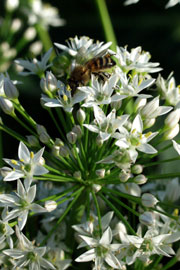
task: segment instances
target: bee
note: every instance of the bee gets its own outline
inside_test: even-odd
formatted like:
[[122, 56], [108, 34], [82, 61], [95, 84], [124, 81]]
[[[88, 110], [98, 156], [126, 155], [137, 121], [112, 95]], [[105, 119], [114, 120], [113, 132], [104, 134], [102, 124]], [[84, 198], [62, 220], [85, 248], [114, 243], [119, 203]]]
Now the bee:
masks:
[[89, 60], [83, 65], [80, 65], [76, 66], [72, 72], [68, 81], [69, 85], [72, 90], [72, 95], [74, 94], [77, 88], [77, 87], [87, 85], [91, 78], [91, 74], [97, 75], [100, 79], [104, 80], [105, 77], [107, 77], [107, 75], [105, 75], [104, 70], [111, 68], [116, 65], [116, 62], [111, 58], [111, 54], [109, 53], [108, 53], [105, 55], [100, 57], [96, 57]]

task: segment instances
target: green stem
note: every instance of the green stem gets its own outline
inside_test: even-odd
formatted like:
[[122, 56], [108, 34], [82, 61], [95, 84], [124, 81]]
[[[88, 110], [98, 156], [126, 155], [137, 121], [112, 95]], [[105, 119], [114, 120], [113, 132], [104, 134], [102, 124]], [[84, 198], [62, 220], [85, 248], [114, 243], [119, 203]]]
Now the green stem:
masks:
[[22, 121], [15, 115], [12, 117], [22, 126], [29, 132], [31, 133], [29, 134], [33, 134], [36, 138], [37, 136], [37, 134], [30, 128]]
[[148, 180], [159, 180], [165, 178], [172, 178], [179, 177], [180, 176], [180, 172], [176, 172], [178, 173], [171, 173], [163, 174], [159, 174], [147, 175]]
[[174, 257], [170, 260], [169, 261], [164, 267], [163, 265], [163, 270], [167, 270], [168, 269], [177, 263], [178, 261], [176, 257]]
[[156, 162], [152, 162], [144, 164], [143, 167], [147, 167], [154, 166], [161, 164], [170, 162], [178, 160], [180, 160], [180, 157], [176, 157], [176, 158], [167, 159], [165, 160], [161, 160]]
[[54, 232], [58, 226], [66, 216], [71, 209], [72, 207], [75, 203], [79, 197], [84, 188], [85, 187], [81, 187], [79, 190], [78, 194], [76, 196], [71, 202], [64, 212], [58, 220], [57, 222], [49, 232], [48, 234], [41, 243], [40, 247], [41, 246], [43, 246], [51, 236]]
[[13, 137], [19, 141], [21, 141], [25, 143], [28, 147], [31, 147], [29, 143], [28, 143], [26, 139], [16, 132], [9, 128], [4, 125], [2, 126], [0, 126], [0, 130], [4, 131], [5, 132], [11, 136], [12, 137]]
[[107, 42], [111, 41], [112, 42], [111, 49], [116, 51], [117, 42], [113, 28], [111, 21], [106, 4], [105, 0], [95, 0], [96, 5], [99, 13], [100, 17], [104, 32], [105, 36]]
[[13, 102], [14, 106], [18, 112], [22, 115], [27, 122], [31, 124], [34, 129], [36, 129], [36, 123], [33, 119], [26, 111], [20, 103], [19, 100], [16, 100], [16, 102]]
[[[47, 29], [40, 24], [36, 24], [36, 26], [35, 26], [40, 39], [42, 41], [44, 49], [46, 50], [44, 51], [48, 51], [51, 48], [53, 48], [53, 45], [48, 32]], [[51, 60], [53, 60], [56, 56], [55, 50], [53, 49], [50, 59]]]
[[101, 194], [103, 193], [98, 193], [98, 194], [107, 204], [116, 214], [118, 218], [119, 217], [122, 222], [126, 225], [129, 230], [131, 234], [136, 235], [136, 233], [129, 223], [125, 218], [119, 211], [106, 197]]
[[51, 110], [52, 109], [47, 109], [56, 127], [62, 137], [65, 142], [66, 140], [66, 138], [63, 133], [56, 120]]
[[98, 222], [99, 226], [100, 238], [102, 235], [102, 228], [101, 219], [101, 215], [99, 206], [96, 195], [95, 194], [93, 190], [91, 191], [92, 195], [96, 208], [98, 217]]

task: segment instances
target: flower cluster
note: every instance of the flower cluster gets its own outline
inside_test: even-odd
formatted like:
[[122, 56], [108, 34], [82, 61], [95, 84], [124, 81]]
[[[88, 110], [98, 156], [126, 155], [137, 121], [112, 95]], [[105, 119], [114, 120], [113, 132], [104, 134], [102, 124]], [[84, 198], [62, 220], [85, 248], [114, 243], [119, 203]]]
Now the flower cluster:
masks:
[[[61, 63], [59, 68], [61, 80], [54, 70], [54, 62], [50, 62], [51, 49], [39, 60], [28, 61], [20, 59], [15, 61], [25, 70], [20, 73], [24, 76], [37, 76], [42, 93], [41, 98], [41, 106], [49, 116], [56, 130], [55, 136], [47, 127], [39, 124], [39, 118], [33, 119], [22, 105], [19, 99], [18, 87], [7, 74], [0, 75], [0, 106], [3, 112], [11, 117], [27, 132], [27, 136], [15, 131], [1, 120], [0, 129], [20, 141], [18, 151], [18, 159], [3, 158], [5, 165], [1, 168], [2, 186], [0, 197], [0, 207], [2, 211], [0, 223], [0, 265], [2, 269], [25, 269], [60, 269], [64, 270], [70, 266], [76, 267], [77, 263], [90, 262], [88, 269], [132, 269], [148, 269], [158, 264], [160, 256], [173, 257], [171, 263], [176, 263], [178, 259], [178, 245], [173, 243], [180, 240], [180, 219], [177, 208], [180, 197], [180, 185], [177, 173], [162, 174], [161, 165], [180, 158], [160, 160], [160, 154], [172, 146], [174, 152], [180, 154], [180, 145], [174, 139], [179, 132], [180, 104], [179, 88], [176, 84], [172, 74], [166, 79], [156, 73], [162, 70], [158, 63], [150, 62], [150, 53], [143, 51], [140, 46], [129, 51], [127, 47], [117, 47], [116, 52], [110, 49], [111, 43], [96, 42], [85, 36], [78, 38], [77, 36], [68, 40], [67, 45], [55, 44], [61, 51], [58, 56]], [[17, 188], [12, 184], [17, 180]], [[106, 65], [113, 62], [112, 68]], [[71, 87], [72, 80], [75, 87]]]

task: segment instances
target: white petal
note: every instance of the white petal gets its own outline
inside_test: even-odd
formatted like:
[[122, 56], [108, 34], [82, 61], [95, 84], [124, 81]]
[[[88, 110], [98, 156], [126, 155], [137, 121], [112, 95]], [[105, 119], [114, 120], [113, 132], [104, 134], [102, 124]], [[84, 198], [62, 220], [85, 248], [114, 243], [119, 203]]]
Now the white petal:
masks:
[[105, 258], [106, 263], [112, 267], [113, 268], [117, 269], [121, 269], [122, 266], [121, 265], [119, 261], [112, 253], [108, 253]]
[[154, 147], [149, 144], [142, 144], [136, 148], [138, 149], [138, 150], [145, 153], [149, 154], [153, 154], [157, 153], [157, 151]]
[[28, 212], [27, 210], [26, 210], [22, 212], [20, 216], [19, 214], [18, 221], [18, 225], [20, 230], [22, 230], [23, 229], [25, 225], [27, 220]]
[[30, 161], [30, 153], [28, 149], [24, 143], [22, 142], [20, 142], [18, 150], [18, 156], [21, 161], [22, 159], [24, 163], [29, 163]]
[[111, 243], [112, 239], [112, 232], [109, 226], [103, 234], [99, 242], [100, 244], [105, 245], [109, 245]]
[[110, 222], [112, 219], [114, 213], [115, 212], [111, 211], [109, 212], [105, 215], [102, 217], [101, 222], [102, 229], [103, 231], [108, 227]]
[[179, 144], [174, 140], [172, 140], [174, 149], [176, 150], [179, 155], [180, 155], [180, 144]]
[[96, 258], [95, 251], [95, 249], [90, 249], [90, 250], [84, 253], [77, 258], [76, 257], [75, 261], [80, 262], [85, 262], [90, 261]]

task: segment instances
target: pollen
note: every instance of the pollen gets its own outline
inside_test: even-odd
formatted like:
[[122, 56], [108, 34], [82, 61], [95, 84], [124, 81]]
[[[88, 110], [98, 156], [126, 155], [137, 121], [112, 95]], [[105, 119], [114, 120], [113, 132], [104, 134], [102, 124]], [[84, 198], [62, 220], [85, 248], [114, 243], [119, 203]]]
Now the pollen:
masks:
[[31, 151], [30, 154], [30, 158], [33, 159], [34, 157], [34, 152]]
[[72, 90], [70, 86], [71, 85], [67, 85], [66, 87], [67, 91], [72, 91]]
[[15, 160], [11, 160], [11, 163], [15, 165], [17, 165], [19, 163]]
[[139, 87], [140, 86], [143, 80], [142, 78], [141, 78], [138, 83]]
[[68, 99], [67, 95], [63, 95], [63, 99], [66, 103]]
[[151, 137], [152, 132], [149, 132], [145, 134], [145, 136], [147, 139], [150, 135]]
[[136, 129], [133, 129], [132, 132], [133, 135], [136, 131]]
[[178, 217], [179, 213], [179, 209], [176, 208], [173, 213], [173, 215]]

